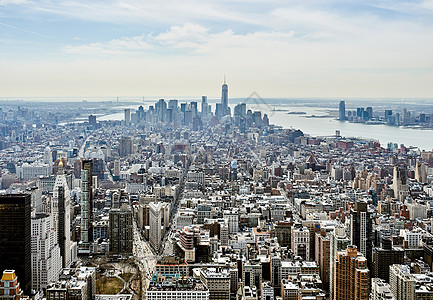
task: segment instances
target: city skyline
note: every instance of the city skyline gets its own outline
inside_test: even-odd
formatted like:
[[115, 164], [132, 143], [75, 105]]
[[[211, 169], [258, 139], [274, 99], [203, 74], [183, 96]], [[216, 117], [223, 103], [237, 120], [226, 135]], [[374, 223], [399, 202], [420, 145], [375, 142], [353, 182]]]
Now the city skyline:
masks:
[[[426, 299], [433, 294], [433, 222], [433, 151], [420, 148], [421, 138], [416, 138], [417, 147], [374, 139], [374, 129], [382, 127], [381, 131], [414, 125], [431, 129], [433, 114], [419, 113], [403, 108], [400, 114], [394, 110], [375, 110], [372, 106], [350, 107], [344, 112], [345, 102], [334, 103], [334, 110], [328, 115], [306, 115], [313, 112], [305, 107], [278, 110], [268, 116], [269, 111], [253, 109], [244, 102], [228, 108], [228, 84], [222, 84], [221, 99], [214, 111], [204, 95], [201, 108], [198, 101], [158, 100], [148, 107], [111, 103], [106, 106], [122, 108], [119, 118], [98, 119], [94, 112], [110, 115], [110, 111], [100, 103], [68, 103], [24, 105], [11, 102], [0, 109], [2, 132], [0, 143], [0, 179], [1, 263], [0, 295], [10, 295], [17, 300], [25, 294], [35, 299], [145, 299], [210, 300], [235, 298], [241, 291], [243, 300], [274, 299], [356, 299]], [[365, 138], [344, 136], [337, 126], [362, 126], [374, 121]], [[312, 124], [321, 119], [320, 128], [331, 123], [330, 134], [307, 134], [302, 124]], [[300, 128], [285, 128], [272, 121], [282, 120], [290, 125], [293, 115], [302, 119]], [[410, 129], [405, 134], [412, 137], [426, 131]], [[404, 294], [397, 291], [402, 284], [406, 286]], [[77, 122], [77, 117], [85, 117], [85, 122]]]
[[220, 92], [214, 82], [220, 82], [224, 73], [229, 83], [237, 88], [231, 91], [232, 98], [243, 97], [255, 90], [264, 97], [387, 97], [406, 98], [431, 97], [433, 90], [429, 82], [433, 71], [430, 55], [433, 49], [431, 18], [433, 7], [431, 1], [410, 2], [396, 1], [371, 1], [349, 4], [342, 1], [313, 2], [261, 1], [248, 2], [240, 1], [207, 2], [187, 1], [180, 7], [171, 1], [142, 3], [134, 0], [105, 2], [4, 0], [0, 4], [0, 17], [1, 68], [8, 71], [1, 76], [3, 97], [91, 97], [111, 95], [134, 96], [155, 96], [159, 94], [176, 97], [195, 95], [217, 96]]
[[300, 1], [296, 0], [145, 0], [0, 0], [0, 143], [0, 299], [19, 300], [141, 300], [295, 300], [400, 300], [433, 299], [433, 86], [430, 82], [433, 77], [433, 0]]

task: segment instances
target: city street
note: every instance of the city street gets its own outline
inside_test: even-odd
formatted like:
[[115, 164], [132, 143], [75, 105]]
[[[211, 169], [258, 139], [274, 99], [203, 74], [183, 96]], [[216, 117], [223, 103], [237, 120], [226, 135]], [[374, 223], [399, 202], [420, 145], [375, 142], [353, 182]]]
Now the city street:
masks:
[[153, 252], [147, 241], [143, 238], [141, 233], [135, 221], [133, 222], [134, 242], [134, 256], [139, 265], [140, 271], [145, 279], [143, 283], [144, 293], [149, 281], [155, 269], [156, 261], [156, 256]]

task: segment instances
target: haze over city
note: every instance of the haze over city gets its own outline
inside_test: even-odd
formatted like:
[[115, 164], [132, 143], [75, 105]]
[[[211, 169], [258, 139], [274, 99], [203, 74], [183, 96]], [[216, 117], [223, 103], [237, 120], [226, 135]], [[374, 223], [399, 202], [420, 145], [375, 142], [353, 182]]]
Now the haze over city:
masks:
[[432, 93], [433, 62], [431, 58], [433, 51], [433, 1], [200, 1], [188, 0], [181, 3], [177, 1], [55, 1], [1, 0], [0, 5], [0, 87], [3, 97], [60, 97], [149, 96], [196, 97], [206, 93], [210, 98], [219, 96], [218, 83], [226, 73], [232, 86], [230, 97], [246, 97], [254, 90], [264, 97], [361, 97], [430, 98]]

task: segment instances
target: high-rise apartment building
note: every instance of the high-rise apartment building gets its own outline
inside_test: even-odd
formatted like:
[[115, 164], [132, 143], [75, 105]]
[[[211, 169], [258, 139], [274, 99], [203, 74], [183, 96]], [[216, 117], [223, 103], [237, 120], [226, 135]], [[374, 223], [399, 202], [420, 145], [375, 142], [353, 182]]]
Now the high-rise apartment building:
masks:
[[381, 278], [387, 282], [389, 281], [389, 274], [390, 266], [394, 264], [400, 264], [404, 263], [404, 249], [399, 247], [392, 247], [392, 241], [388, 238], [383, 238], [381, 247], [375, 247], [373, 250], [373, 270], [372, 268], [373, 277], [377, 278]]
[[368, 119], [372, 119], [373, 117], [373, 108], [371, 107], [367, 107], [366, 110]]
[[334, 299], [334, 287], [335, 263], [337, 252], [346, 249], [350, 244], [350, 239], [346, 232], [344, 225], [340, 225], [335, 227], [334, 231], [330, 233], [330, 252], [329, 279], [329, 283], [330, 299]]
[[131, 122], [131, 113], [130, 109], [125, 109], [124, 112], [124, 118], [125, 126], [129, 126]]
[[119, 208], [112, 208], [109, 213], [109, 238], [110, 244], [109, 249], [110, 253], [115, 254], [133, 254], [133, 217], [131, 208], [128, 203], [123, 203]]
[[80, 199], [81, 213], [81, 237], [79, 247], [79, 251], [82, 253], [90, 253], [90, 244], [93, 240], [93, 231], [92, 227], [93, 217], [93, 165], [92, 160], [83, 160], [82, 164], [81, 177], [81, 195]]
[[339, 106], [339, 120], [342, 121], [346, 120], [345, 103], [345, 101], [340, 101]]
[[328, 289], [329, 285], [330, 257], [330, 234], [323, 230], [321, 232], [317, 232], [315, 238], [315, 245], [316, 249], [315, 254], [315, 262], [319, 265], [320, 269], [320, 277], [325, 288]]
[[281, 258], [279, 255], [275, 255], [271, 257], [271, 285], [276, 289], [280, 290], [281, 286], [281, 281], [282, 277], [281, 272]]
[[367, 267], [367, 261], [363, 254], [357, 251], [357, 246], [348, 246], [346, 251], [337, 252], [337, 257], [335, 262], [334, 295], [334, 300], [368, 300], [370, 292], [370, 277], [369, 270]]
[[16, 275], [20, 278], [20, 282], [25, 294], [30, 295], [31, 285], [31, 198], [30, 194], [4, 194], [0, 196], [0, 270], [15, 270]]
[[356, 201], [354, 206], [351, 210], [350, 214], [351, 228], [351, 243], [357, 247], [358, 251], [362, 253], [366, 258], [369, 264], [369, 268], [372, 261], [372, 253], [374, 236], [373, 232], [372, 223], [371, 213], [368, 209], [368, 205], [366, 201]]

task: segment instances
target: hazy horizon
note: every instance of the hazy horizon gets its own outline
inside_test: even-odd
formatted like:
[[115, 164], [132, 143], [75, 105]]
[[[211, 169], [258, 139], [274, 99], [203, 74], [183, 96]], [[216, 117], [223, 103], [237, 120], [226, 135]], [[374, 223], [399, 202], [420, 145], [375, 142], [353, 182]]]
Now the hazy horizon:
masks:
[[[24, 103], [29, 102], [56, 103], [54, 102], [63, 103], [71, 102], [84, 103], [88, 102], [91, 103], [126, 103], [135, 103], [139, 104], [145, 102], [154, 102], [163, 99], [167, 101], [174, 99], [181, 101], [196, 101], [200, 102], [202, 96], [207, 96], [208, 102], [215, 103], [221, 100], [219, 96], [211, 96], [204, 95], [200, 96], [147, 96], [143, 97], [137, 96], [121, 97], [111, 96], [77, 97], [79, 96], [52, 96], [46, 97], [42, 96], [38, 97], [0, 97], [0, 102], [20, 102]], [[395, 103], [402, 104], [414, 104], [421, 105], [427, 103], [433, 103], [433, 98], [420, 97], [418, 98], [374, 97], [292, 97], [261, 97], [261, 99], [277, 104], [287, 102], [314, 102], [333, 103], [337, 106], [339, 101], [353, 102], [357, 101], [374, 102], [379, 100], [384, 101], [389, 104]], [[248, 96], [243, 97], [236, 97], [229, 98], [230, 102], [236, 103], [248, 100]], [[257, 97], [251, 97], [251, 100], [258, 99]]]

